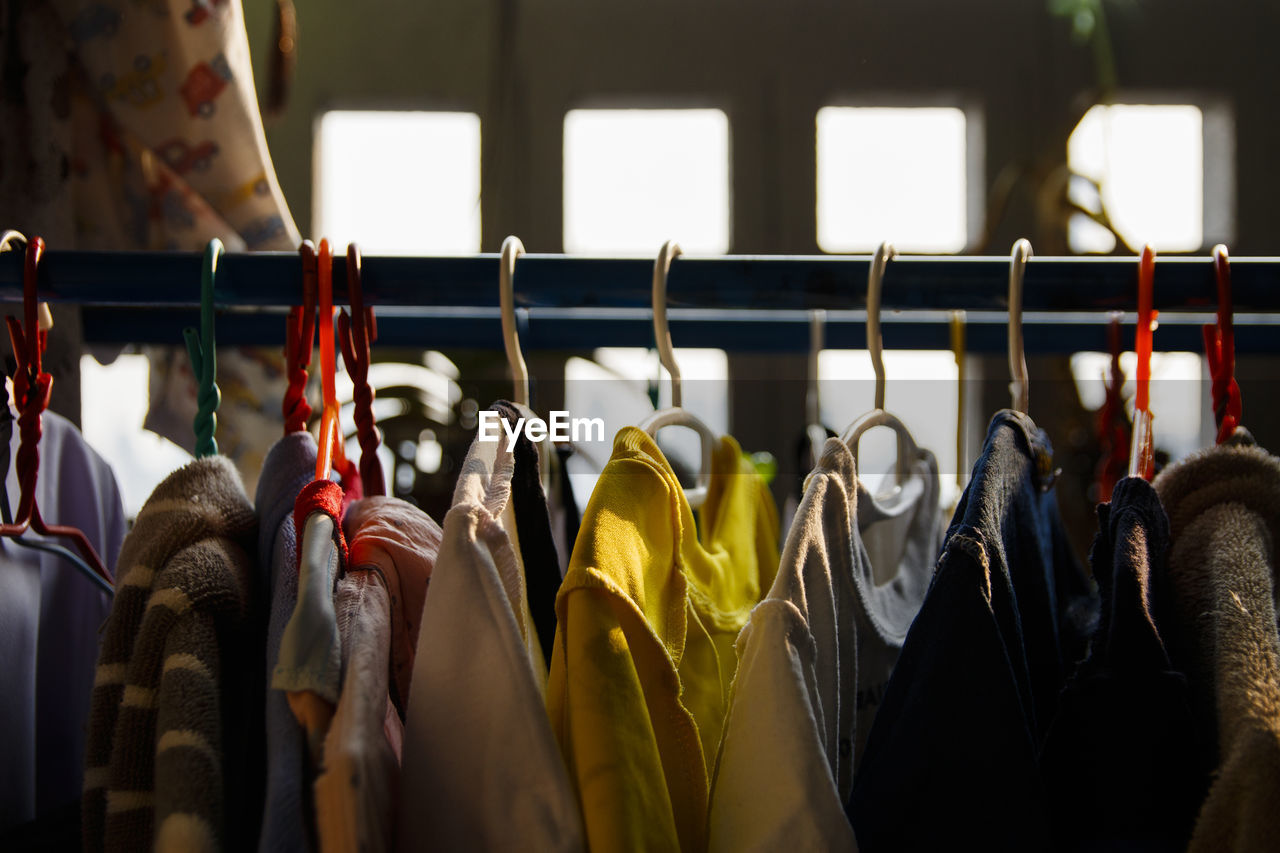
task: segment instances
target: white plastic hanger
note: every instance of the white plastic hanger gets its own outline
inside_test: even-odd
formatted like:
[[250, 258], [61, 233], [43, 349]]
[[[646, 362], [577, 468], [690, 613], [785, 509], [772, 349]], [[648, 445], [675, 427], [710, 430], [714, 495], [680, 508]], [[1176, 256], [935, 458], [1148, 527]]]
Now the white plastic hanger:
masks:
[[666, 292], [668, 275], [672, 259], [682, 253], [675, 241], [668, 240], [663, 246], [654, 265], [652, 296], [655, 335], [661, 363], [671, 375], [672, 406], [655, 412], [638, 425], [652, 438], [664, 427], [677, 425], [687, 427], [698, 433], [701, 440], [701, 465], [694, 488], [686, 490], [686, 498], [691, 508], [696, 509], [704, 503], [709, 483], [713, 450], [718, 440], [710, 428], [695, 416], [682, 408], [681, 375], [674, 354], [667, 317]]
[[825, 310], [818, 309], [809, 311], [810, 329], [810, 348], [808, 358], [806, 404], [807, 423], [806, 430], [812, 457], [812, 464], [816, 465], [821, 458], [827, 438], [827, 430], [822, 426], [819, 385], [819, 357], [824, 345], [824, 336], [826, 316]]
[[883, 242], [876, 251], [869, 269], [867, 287], [867, 343], [876, 379], [875, 394], [875, 408], [855, 421], [846, 432], [842, 439], [853, 453], [856, 469], [861, 472], [858, 462], [858, 443], [863, 434], [875, 426], [888, 426], [897, 434], [898, 450], [895, 465], [895, 479], [899, 486], [908, 478], [911, 464], [919, 457], [919, 450], [907, 427], [895, 416], [884, 409], [886, 383], [880, 322], [880, 308], [883, 279], [888, 262], [896, 253], [890, 242]]
[[525, 407], [529, 406], [529, 379], [528, 370], [520, 348], [514, 305], [514, 275], [516, 259], [526, 252], [520, 238], [513, 235], [504, 240], [501, 251], [500, 286], [500, 304], [504, 346], [513, 380], [513, 391], [512, 402]]
[[1029, 405], [1029, 381], [1025, 355], [1022, 322], [1023, 284], [1027, 262], [1033, 254], [1031, 243], [1025, 237], [1015, 242], [1011, 254], [1008, 299], [1009, 311], [1008, 334], [1008, 350], [1011, 379], [1011, 408], [1026, 415]]
[[[524, 410], [529, 410], [530, 384], [528, 369], [520, 348], [514, 298], [514, 272], [517, 258], [526, 253], [522, 241], [512, 234], [504, 240], [501, 251], [500, 282], [500, 305], [504, 347], [513, 381], [512, 402]], [[552, 451], [540, 446], [537, 450], [540, 479], [545, 492], [550, 486], [550, 458]]]

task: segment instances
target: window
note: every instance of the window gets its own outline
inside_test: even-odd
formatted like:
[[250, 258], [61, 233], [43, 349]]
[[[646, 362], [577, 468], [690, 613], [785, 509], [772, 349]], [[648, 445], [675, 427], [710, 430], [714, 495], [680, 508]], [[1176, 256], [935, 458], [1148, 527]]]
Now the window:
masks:
[[327, 111], [317, 125], [314, 184], [314, 234], [331, 238], [337, 247], [356, 240], [368, 254], [467, 254], [479, 252], [481, 241], [480, 194], [480, 120], [477, 114], [459, 112], [357, 111]]
[[[657, 352], [641, 348], [609, 347], [595, 349], [592, 360], [571, 357], [566, 364], [565, 408], [576, 418], [602, 418], [605, 440], [578, 443], [567, 464], [574, 493], [581, 502], [592, 493], [599, 473], [611, 456], [613, 436], [624, 426], [637, 424], [654, 411], [649, 395], [651, 384], [657, 381], [659, 409], [671, 406], [671, 386], [667, 372], [661, 369]], [[682, 373], [682, 406], [699, 417], [716, 435], [729, 432], [728, 357], [724, 350], [705, 348], [675, 348], [675, 356]], [[700, 465], [700, 441], [692, 430], [673, 428], [661, 431], [661, 445], [672, 464], [695, 473]]]
[[[917, 445], [934, 453], [939, 465], [941, 504], [947, 506], [956, 498], [956, 435], [958, 411], [959, 373], [953, 353], [946, 351], [887, 350], [883, 353], [886, 373], [885, 407], [906, 425]], [[858, 418], [874, 408], [875, 380], [869, 353], [865, 350], [824, 350], [820, 353], [818, 369], [822, 425], [841, 433]], [[873, 494], [891, 486], [897, 451], [895, 434], [888, 428], [876, 428], [867, 432], [860, 441], [858, 477]]]
[[664, 241], [675, 238], [686, 252], [724, 254], [730, 247], [729, 121], [724, 111], [713, 109], [643, 110], [577, 110], [567, 112], [564, 122], [564, 227], [563, 236], [565, 252], [656, 256]]
[[817, 239], [821, 250], [829, 252], [868, 252], [887, 239], [902, 251], [948, 253], [963, 250], [967, 242], [966, 115], [957, 108], [885, 108], [823, 107], [817, 114]]
[[121, 354], [109, 365], [101, 365], [89, 354], [80, 358], [82, 418], [82, 434], [87, 442], [111, 467], [116, 476], [127, 518], [134, 519], [152, 492], [170, 473], [191, 461], [192, 457], [179, 446], [155, 433], [142, 429], [148, 408], [149, 362], [145, 355]]
[[[1075, 181], [1069, 189], [1074, 200], [1096, 214], [1104, 208], [1117, 232], [1134, 248], [1148, 241], [1161, 251], [1191, 251], [1200, 249], [1204, 238], [1204, 176], [1205, 172], [1203, 114], [1198, 107], [1186, 105], [1102, 105], [1091, 108], [1069, 138], [1068, 163], [1073, 171], [1099, 184], [1101, 195], [1085, 181]], [[1069, 225], [1069, 246], [1076, 252], [1111, 252], [1115, 247], [1114, 235], [1082, 214], [1075, 214]]]
[[[1149, 399], [1156, 449], [1169, 452], [1171, 460], [1176, 460], [1212, 441], [1204, 431], [1211, 427], [1201, 422], [1210, 412], [1201, 405], [1208, 392], [1203, 383], [1204, 369], [1202, 356], [1192, 352], [1153, 352], [1151, 364], [1152, 376], [1149, 388]], [[1071, 355], [1071, 368], [1082, 407], [1096, 412], [1105, 401], [1105, 382], [1110, 370], [1110, 356], [1105, 353], [1082, 352]], [[1123, 352], [1121, 356], [1121, 368], [1126, 377], [1122, 390], [1128, 413], [1132, 418], [1137, 360], [1134, 352]]]

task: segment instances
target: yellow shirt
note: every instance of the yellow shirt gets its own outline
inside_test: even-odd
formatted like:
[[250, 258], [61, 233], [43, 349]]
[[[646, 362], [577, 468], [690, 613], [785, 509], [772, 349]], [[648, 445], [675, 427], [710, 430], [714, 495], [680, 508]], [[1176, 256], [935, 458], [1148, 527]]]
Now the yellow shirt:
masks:
[[547, 692], [548, 710], [581, 804], [591, 850], [705, 850], [709, 773], [718, 747], [736, 661], [733, 642], [763, 591], [770, 588], [779, 562], [777, 513], [766, 485], [731, 437], [723, 437], [714, 452], [707, 498], [699, 513], [701, 536], [676, 475], [652, 439], [639, 428], [626, 427], [617, 434], [612, 455], [587, 506], [569, 566], [557, 598], [557, 627]]

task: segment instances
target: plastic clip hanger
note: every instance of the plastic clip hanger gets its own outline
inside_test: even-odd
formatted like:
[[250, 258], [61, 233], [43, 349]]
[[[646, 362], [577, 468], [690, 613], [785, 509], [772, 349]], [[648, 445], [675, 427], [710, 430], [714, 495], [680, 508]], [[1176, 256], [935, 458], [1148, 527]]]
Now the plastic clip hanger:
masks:
[[919, 450], [907, 427], [894, 415], [885, 410], [886, 375], [883, 360], [883, 347], [880, 323], [880, 309], [883, 280], [889, 260], [897, 254], [890, 242], [883, 242], [878, 248], [869, 266], [867, 284], [867, 343], [875, 377], [875, 390], [874, 409], [856, 420], [845, 433], [843, 440], [854, 456], [855, 470], [862, 472], [858, 462], [858, 449], [860, 438], [870, 429], [877, 426], [889, 426], [898, 437], [898, 452], [895, 464], [895, 480], [900, 485], [908, 478], [911, 464], [919, 457]]
[[1240, 424], [1243, 409], [1240, 390], [1234, 375], [1235, 357], [1233, 323], [1233, 312], [1228, 251], [1226, 245], [1218, 244], [1212, 250], [1217, 291], [1217, 324], [1204, 324], [1203, 329], [1206, 357], [1212, 380], [1211, 391], [1213, 409], [1217, 428], [1216, 444], [1221, 444], [1228, 440]]
[[345, 471], [352, 467], [345, 457], [339, 420], [339, 406], [336, 393], [336, 361], [334, 339], [334, 308], [332, 290], [332, 253], [327, 239], [320, 240], [318, 258], [318, 320], [320, 351], [320, 364], [323, 406], [320, 425], [315, 480], [328, 480], [334, 468]]
[[806, 432], [812, 458], [810, 465], [815, 466], [821, 458], [827, 438], [827, 431], [821, 421], [821, 413], [819, 379], [819, 357], [824, 345], [824, 336], [826, 317], [826, 311], [819, 309], [809, 311], [810, 331], [810, 347], [808, 357], [806, 404], [807, 423]]
[[195, 436], [195, 457], [200, 458], [216, 455], [218, 451], [216, 439], [217, 411], [220, 405], [220, 392], [216, 380], [216, 343], [214, 327], [214, 299], [217, 265], [224, 248], [220, 240], [213, 238], [207, 244], [202, 261], [201, 288], [200, 329], [184, 328], [183, 333], [193, 372], [197, 381], [197, 411], [193, 424]]
[[667, 280], [672, 260], [681, 254], [681, 249], [675, 241], [668, 240], [663, 246], [655, 262], [652, 288], [654, 331], [661, 364], [667, 369], [671, 379], [672, 403], [671, 407], [654, 412], [639, 425], [650, 437], [656, 437], [659, 430], [666, 426], [685, 426], [695, 431], [701, 439], [701, 465], [694, 488], [686, 490], [686, 498], [691, 508], [698, 509], [705, 501], [710, 480], [713, 451], [717, 443], [717, 437], [708, 426], [691, 413], [682, 408], [681, 372], [675, 358], [667, 317]]
[[353, 383], [354, 418], [361, 453], [359, 467], [364, 495], [385, 495], [386, 491], [382, 468], [377, 453], [381, 438], [375, 422], [372, 406], [374, 394], [368, 380], [370, 361], [370, 344], [376, 340], [377, 332], [373, 309], [363, 304], [361, 273], [361, 255], [357, 244], [348, 244], [346, 259], [347, 281], [351, 315], [343, 311], [338, 318], [338, 334], [346, 370]]
[[1011, 377], [1011, 405], [1014, 410], [1024, 414], [1028, 413], [1029, 403], [1029, 378], [1025, 355], [1022, 321], [1023, 290], [1026, 266], [1033, 253], [1031, 243], [1024, 238], [1016, 241], [1011, 253], [1008, 294], [1009, 315], [1008, 328], [1008, 353]]
[[1154, 473], [1153, 417], [1149, 407], [1149, 390], [1153, 341], [1153, 333], [1157, 323], [1158, 313], [1153, 307], [1153, 284], [1156, 252], [1149, 244], [1144, 246], [1139, 262], [1138, 315], [1135, 337], [1135, 349], [1137, 357], [1135, 406], [1129, 464], [1129, 476], [1140, 477], [1150, 480]]
[[308, 375], [315, 335], [318, 267], [314, 244], [304, 240], [299, 249], [303, 272], [303, 300], [301, 305], [291, 308], [286, 320], [286, 336], [285, 355], [288, 385], [282, 406], [285, 434], [306, 430], [312, 411], [306, 396]]
[[[6, 317], [17, 367], [14, 378], [14, 397], [19, 416], [19, 446], [16, 459], [16, 468], [20, 489], [18, 512], [12, 524], [0, 524], [0, 536], [19, 536], [29, 529], [40, 535], [69, 538], [96, 574], [109, 585], [112, 579], [96, 551], [83, 532], [71, 526], [45, 524], [35, 501], [39, 467], [39, 443], [42, 432], [42, 413], [48, 405], [53, 377], [42, 370], [42, 355], [47, 344], [48, 328], [41, 328], [37, 289], [38, 266], [44, 249], [44, 242], [39, 236], [27, 241], [24, 271], [24, 319], [22, 323], [12, 317]], [[0, 239], [7, 243], [16, 238], [7, 233]]]

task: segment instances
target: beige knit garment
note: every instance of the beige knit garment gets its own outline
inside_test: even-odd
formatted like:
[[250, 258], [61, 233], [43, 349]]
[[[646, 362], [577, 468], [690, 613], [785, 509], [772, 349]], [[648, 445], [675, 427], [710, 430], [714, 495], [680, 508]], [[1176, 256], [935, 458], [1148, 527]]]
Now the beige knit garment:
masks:
[[1198, 718], [1217, 730], [1219, 761], [1209, 794], [1198, 817], [1189, 851], [1273, 851], [1280, 842], [1280, 644], [1276, 623], [1275, 543], [1280, 527], [1280, 460], [1258, 447], [1242, 432], [1242, 442], [1203, 450], [1163, 472], [1154, 483], [1171, 521], [1173, 544], [1169, 561], [1169, 599], [1160, 618], [1173, 660], [1190, 678]]

